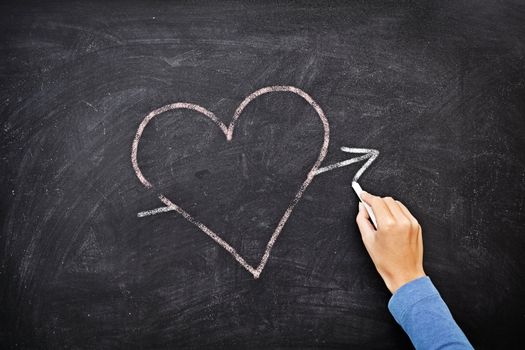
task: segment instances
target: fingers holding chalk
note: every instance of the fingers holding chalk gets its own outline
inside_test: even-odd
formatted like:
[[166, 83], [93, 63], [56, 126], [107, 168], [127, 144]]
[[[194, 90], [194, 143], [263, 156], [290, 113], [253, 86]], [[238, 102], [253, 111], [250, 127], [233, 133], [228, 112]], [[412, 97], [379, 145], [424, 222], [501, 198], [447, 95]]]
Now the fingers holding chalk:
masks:
[[368, 212], [365, 208], [364, 204], [360, 202], [359, 203], [359, 210], [358, 214], [356, 218], [356, 222], [358, 226], [363, 239], [364, 240], [368, 239], [371, 234], [375, 233], [375, 230], [370, 221], [370, 218]]
[[358, 205], [359, 209], [359, 213], [363, 215], [366, 219], [368, 219], [370, 218], [368, 212], [365, 208], [365, 207], [362, 202], [359, 202]]
[[357, 182], [353, 181], [352, 183], [352, 187], [354, 190], [359, 199], [362, 203], [367, 212], [369, 217], [372, 221], [375, 227], [376, 229], [377, 227], [377, 223], [376, 218], [374, 214], [374, 212], [371, 206], [365, 201], [364, 202], [361, 196], [365, 193]]

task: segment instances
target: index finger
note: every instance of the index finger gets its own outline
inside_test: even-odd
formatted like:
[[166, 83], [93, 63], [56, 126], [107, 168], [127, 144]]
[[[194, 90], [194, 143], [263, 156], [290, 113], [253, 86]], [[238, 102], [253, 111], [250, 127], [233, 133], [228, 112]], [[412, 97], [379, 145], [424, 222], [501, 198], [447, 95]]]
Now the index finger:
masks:
[[383, 199], [380, 197], [372, 195], [367, 192], [363, 191], [361, 195], [362, 199], [369, 205], [371, 206], [374, 213], [376, 217], [378, 224], [378, 229], [381, 225], [394, 220], [394, 218], [391, 212]]

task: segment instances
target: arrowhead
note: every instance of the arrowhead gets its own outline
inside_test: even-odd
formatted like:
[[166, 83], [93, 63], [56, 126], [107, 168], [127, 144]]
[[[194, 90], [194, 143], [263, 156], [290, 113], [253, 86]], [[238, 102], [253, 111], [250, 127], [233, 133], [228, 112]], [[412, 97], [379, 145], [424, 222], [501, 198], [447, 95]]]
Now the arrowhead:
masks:
[[353, 181], [357, 181], [364, 172], [375, 160], [379, 155], [379, 151], [374, 149], [356, 148], [345, 147], [341, 147], [341, 151], [348, 153], [363, 154], [360, 156], [352, 158], [333, 164], [320, 168], [316, 171], [315, 175], [316, 175], [339, 168], [358, 162], [365, 160], [367, 160], [354, 176]]

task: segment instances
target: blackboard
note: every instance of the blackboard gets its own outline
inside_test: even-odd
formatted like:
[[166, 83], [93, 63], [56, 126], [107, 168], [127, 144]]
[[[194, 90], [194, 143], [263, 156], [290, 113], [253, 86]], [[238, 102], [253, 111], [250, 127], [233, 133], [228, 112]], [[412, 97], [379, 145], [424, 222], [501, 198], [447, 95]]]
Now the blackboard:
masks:
[[[367, 255], [355, 223], [357, 200], [349, 183], [364, 161], [321, 173], [306, 186], [272, 248], [263, 271], [256, 277], [197, 225], [197, 221], [222, 237], [252, 266], [256, 266], [272, 234], [320, 154], [324, 142], [323, 123], [313, 105], [297, 93], [279, 90], [264, 94], [245, 105], [229, 143], [224, 132], [242, 101], [255, 92], [274, 85], [299, 88], [322, 110], [329, 124], [329, 143], [321, 167], [354, 158], [340, 147], [375, 149], [380, 154], [359, 180], [364, 189], [403, 200], [423, 225], [425, 268], [475, 348], [519, 348], [525, 326], [525, 118], [525, 6], [521, 1], [379, 2], [241, 2], [83, 1], [38, 3], [23, 1], [0, 5], [1, 186], [0, 191], [0, 340], [3, 348], [64, 348], [87, 349], [126, 348], [322, 348], [407, 349], [411, 343], [387, 311], [388, 292]], [[153, 187], [149, 188], [137, 177], [132, 164], [132, 144], [143, 119], [158, 108], [184, 102], [203, 109], [166, 109], [143, 129], [137, 154], [140, 169]], [[137, 214], [164, 206], [158, 196], [171, 199], [195, 222], [174, 211], [142, 216]]]

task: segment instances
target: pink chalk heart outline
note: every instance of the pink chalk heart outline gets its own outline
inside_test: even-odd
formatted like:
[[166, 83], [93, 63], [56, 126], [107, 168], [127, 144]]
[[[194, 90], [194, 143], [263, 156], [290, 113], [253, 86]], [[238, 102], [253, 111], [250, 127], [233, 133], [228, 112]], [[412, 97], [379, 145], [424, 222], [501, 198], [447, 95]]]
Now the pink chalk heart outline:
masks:
[[354, 182], [377, 157], [380, 152], [370, 149], [352, 148], [344, 147], [340, 148], [345, 152], [352, 153], [364, 153], [364, 155], [321, 168], [320, 166], [327, 153], [330, 136], [329, 124], [324, 112], [311, 96], [302, 90], [292, 86], [270, 86], [259, 89], [246, 97], [237, 108], [229, 125], [227, 126], [217, 118], [215, 114], [205, 108], [195, 104], [182, 102], [170, 104], [154, 110], [144, 117], [137, 130], [132, 144], [131, 159], [134, 171], [139, 180], [148, 190], [154, 187], [144, 176], [138, 164], [137, 156], [139, 142], [146, 127], [151, 120], [162, 113], [172, 110], [183, 109], [196, 111], [205, 116], [218, 126], [225, 136], [227, 142], [232, 142], [235, 126], [243, 111], [250, 102], [262, 95], [273, 92], [288, 92], [293, 93], [303, 98], [316, 112], [323, 126], [323, 141], [317, 159], [307, 174], [305, 179], [279, 221], [268, 242], [259, 264], [255, 267], [251, 266], [232, 246], [211, 229], [197, 220], [189, 213], [162, 194], [158, 194], [158, 198], [166, 206], [146, 212], [138, 213], [139, 217], [156, 214], [161, 212], [174, 211], [178, 213], [191, 223], [197, 227], [227, 251], [257, 280], [266, 265], [273, 247], [294, 209], [315, 176], [321, 173], [367, 159], [367, 161], [354, 177]]

